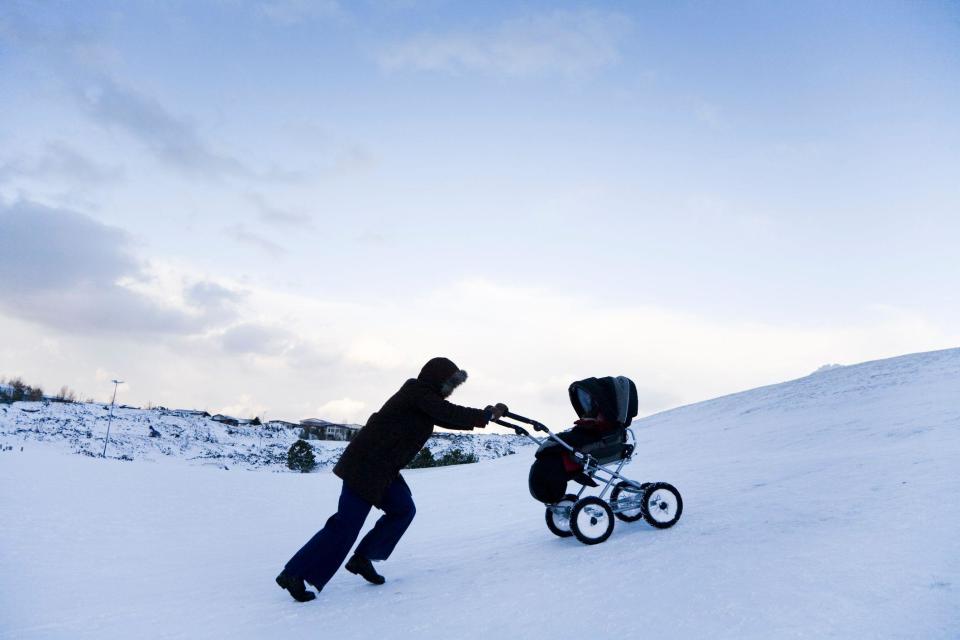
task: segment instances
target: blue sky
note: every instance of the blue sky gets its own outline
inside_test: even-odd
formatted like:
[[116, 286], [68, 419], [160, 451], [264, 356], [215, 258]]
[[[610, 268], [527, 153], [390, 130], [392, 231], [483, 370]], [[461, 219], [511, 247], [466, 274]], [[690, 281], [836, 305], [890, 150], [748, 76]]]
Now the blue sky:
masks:
[[114, 375], [128, 378], [127, 401], [199, 406], [296, 418], [319, 414], [360, 421], [429, 355], [447, 354], [473, 373], [459, 400], [479, 404], [501, 400], [552, 420], [567, 419], [565, 386], [576, 377], [624, 373], [638, 381], [643, 412], [805, 374], [818, 366], [958, 345], [957, 240], [960, 235], [960, 7], [956, 2], [772, 3], [464, 3], [436, 0], [223, 2], [5, 3], [0, 10], [0, 266], [12, 284], [0, 305], [0, 372], [103, 398]]

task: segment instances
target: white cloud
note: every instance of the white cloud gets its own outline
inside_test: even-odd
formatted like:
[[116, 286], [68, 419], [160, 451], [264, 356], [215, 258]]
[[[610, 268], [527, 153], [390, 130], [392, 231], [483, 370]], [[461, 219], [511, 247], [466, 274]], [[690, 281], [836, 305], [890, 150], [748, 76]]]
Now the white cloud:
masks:
[[284, 329], [266, 326], [253, 323], [243, 323], [229, 328], [221, 335], [220, 339], [223, 349], [229, 353], [241, 354], [282, 355], [291, 347], [290, 334]]
[[233, 404], [224, 406], [214, 412], [240, 418], [246, 418], [261, 417], [267, 410], [267, 406], [258, 400], [247, 394], [241, 394]]
[[361, 365], [367, 365], [383, 369], [394, 369], [403, 364], [404, 358], [402, 346], [378, 338], [367, 336], [358, 336], [347, 349], [345, 354], [348, 361]]
[[22, 154], [0, 162], [0, 182], [15, 178], [46, 182], [53, 180], [61, 180], [74, 184], [89, 186], [115, 182], [121, 179], [122, 171], [114, 167], [105, 166], [68, 144], [58, 141], [46, 143], [39, 152], [33, 155]]
[[[0, 355], [31, 381], [56, 389], [62, 384], [103, 397], [116, 370], [136, 387], [123, 395], [126, 403], [213, 408], [245, 417], [264, 414], [295, 420], [312, 417], [361, 423], [432, 356], [447, 355], [471, 374], [452, 400], [475, 407], [502, 400], [519, 412], [562, 426], [572, 417], [565, 389], [573, 380], [594, 375], [629, 375], [639, 385], [641, 414], [808, 374], [826, 361], [848, 363], [960, 344], [958, 332], [941, 328], [915, 313], [882, 307], [866, 310], [861, 321], [814, 326], [769, 325], [742, 320], [723, 320], [655, 306], [611, 302], [584, 295], [477, 279], [453, 283], [397, 302], [346, 303], [220, 279], [215, 283], [225, 291], [244, 291], [244, 296], [227, 296], [234, 309], [236, 333], [227, 337], [220, 328], [199, 336], [161, 341], [126, 341], [120, 350], [108, 336], [59, 335], [59, 356], [28, 347], [43, 336], [14, 323], [4, 330], [12, 337]], [[168, 265], [164, 281], [183, 281]], [[220, 289], [210, 290], [218, 302]]]
[[251, 177], [252, 172], [238, 159], [223, 155], [212, 149], [203, 138], [197, 125], [185, 117], [172, 113], [161, 102], [107, 77], [98, 77], [76, 93], [81, 106], [92, 119], [107, 129], [123, 131], [144, 145], [157, 159], [181, 171], [207, 178], [231, 176], [245, 178]]
[[620, 57], [619, 48], [630, 26], [629, 18], [620, 14], [589, 9], [576, 11], [560, 10], [508, 20], [491, 30], [442, 34], [424, 33], [388, 47], [380, 52], [379, 63], [385, 70], [405, 69], [451, 72], [475, 71], [512, 76], [525, 76], [543, 73], [557, 73], [565, 75], [577, 75], [616, 63]]
[[318, 417], [334, 422], [358, 423], [362, 423], [367, 419], [366, 410], [366, 403], [352, 399], [348, 397], [330, 401], [325, 403], [317, 408]]
[[272, 226], [283, 226], [301, 229], [309, 229], [314, 227], [314, 222], [311, 216], [305, 213], [297, 211], [290, 211], [276, 207], [271, 204], [261, 195], [254, 193], [248, 194], [248, 199], [258, 211], [258, 216], [262, 222]]
[[185, 334], [200, 331], [205, 324], [202, 310], [169, 305], [157, 295], [145, 264], [135, 257], [132, 238], [125, 230], [103, 224], [87, 215], [67, 209], [48, 207], [28, 201], [18, 201], [7, 207], [0, 202], [0, 270], [5, 276], [4, 295], [0, 297], [0, 312], [74, 333]]
[[336, 390], [371, 407], [380, 405], [408, 377], [415, 376], [426, 359], [438, 355], [449, 356], [470, 372], [470, 379], [453, 400], [476, 406], [502, 400], [522, 411], [560, 420], [570, 416], [565, 387], [572, 381], [589, 375], [630, 375], [641, 390], [641, 411], [647, 413], [739, 390], [805, 375], [826, 361], [855, 362], [915, 351], [948, 347], [960, 343], [960, 335], [945, 331], [916, 314], [890, 309], [871, 309], [863, 322], [820, 326], [789, 326], [722, 320], [654, 306], [609, 304], [601, 300], [544, 289], [509, 286], [480, 279], [445, 286], [398, 305], [341, 305], [253, 290], [253, 304], [297, 320], [293, 331], [342, 346], [344, 358], [330, 368], [336, 373]]
[[226, 234], [238, 242], [257, 249], [274, 258], [284, 255], [287, 251], [284, 247], [264, 236], [262, 232], [251, 231], [241, 224], [234, 224], [224, 230]]

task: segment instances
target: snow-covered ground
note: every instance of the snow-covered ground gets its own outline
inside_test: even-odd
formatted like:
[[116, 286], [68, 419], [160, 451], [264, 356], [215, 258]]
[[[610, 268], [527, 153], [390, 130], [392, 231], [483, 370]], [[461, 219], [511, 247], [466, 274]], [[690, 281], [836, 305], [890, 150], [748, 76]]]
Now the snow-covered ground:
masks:
[[619, 522], [610, 540], [594, 547], [550, 535], [543, 522], [543, 509], [527, 495], [526, 476], [532, 456], [524, 453], [478, 464], [405, 472], [418, 504], [418, 516], [391, 560], [379, 566], [389, 581], [379, 588], [341, 571], [313, 603], [298, 604], [272, 582], [285, 560], [320, 526], [335, 507], [340, 483], [331, 474], [245, 473], [178, 464], [130, 462], [66, 455], [56, 447], [33, 446], [0, 454], [0, 638], [265, 638], [280, 637], [393, 638], [959, 638], [960, 630], [960, 350], [948, 350], [827, 370], [808, 377], [669, 411], [634, 423], [640, 447], [628, 472], [639, 480], [670, 480], [684, 493], [685, 511], [677, 527], [663, 531]]
[[[106, 457], [132, 461], [167, 461], [212, 466], [222, 469], [256, 469], [286, 471], [287, 450], [297, 440], [300, 428], [279, 427], [274, 424], [231, 426], [188, 411], [157, 409], [114, 408]], [[0, 404], [0, 448], [59, 450], [89, 456], [102, 456], [108, 421], [109, 405], [83, 403], [17, 402], [10, 405]], [[477, 433], [437, 433], [426, 445], [437, 458], [453, 448], [473, 454], [482, 460], [508, 455], [527, 445], [527, 441], [512, 435]], [[319, 469], [328, 469], [338, 460], [346, 442], [310, 440]]]

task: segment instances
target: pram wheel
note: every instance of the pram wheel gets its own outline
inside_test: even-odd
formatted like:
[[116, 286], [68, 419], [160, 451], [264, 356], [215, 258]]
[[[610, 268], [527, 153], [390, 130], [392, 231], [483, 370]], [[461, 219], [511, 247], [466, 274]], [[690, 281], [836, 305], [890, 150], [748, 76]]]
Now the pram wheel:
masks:
[[668, 483], [662, 482], [651, 483], [646, 487], [641, 505], [643, 517], [651, 526], [660, 529], [672, 527], [680, 518], [683, 508], [683, 502], [678, 490]]
[[570, 516], [571, 510], [577, 500], [577, 496], [573, 494], [566, 494], [562, 499], [553, 505], [547, 507], [545, 514], [546, 523], [551, 532], [560, 537], [569, 537], [573, 535], [570, 525]]
[[617, 518], [625, 522], [635, 522], [643, 519], [643, 508], [642, 506], [645, 489], [648, 483], [644, 483], [639, 487], [626, 481], [621, 481], [616, 484], [611, 494], [610, 503]]
[[589, 496], [580, 500], [574, 505], [570, 515], [570, 525], [574, 534], [580, 542], [591, 545], [604, 542], [612, 533], [615, 521], [613, 512], [609, 504], [597, 496]]

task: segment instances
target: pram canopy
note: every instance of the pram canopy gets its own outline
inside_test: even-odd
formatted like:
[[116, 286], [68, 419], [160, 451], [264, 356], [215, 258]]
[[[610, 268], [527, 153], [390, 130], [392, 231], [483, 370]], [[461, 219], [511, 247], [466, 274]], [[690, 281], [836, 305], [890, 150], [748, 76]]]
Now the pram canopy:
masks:
[[629, 426], [638, 412], [638, 397], [635, 382], [624, 376], [598, 378], [592, 377], [572, 383], [569, 388], [570, 401], [580, 419], [596, 417], [598, 410], [609, 421], [614, 422], [623, 427]]
[[555, 435], [541, 444], [529, 474], [528, 484], [531, 495], [537, 500], [547, 503], [554, 503], [563, 497], [568, 480], [574, 478], [582, 469], [582, 465], [572, 460], [560, 441], [583, 453], [588, 454], [599, 464], [606, 464], [622, 459], [626, 450], [626, 429], [638, 413], [638, 403], [636, 386], [630, 379], [623, 376], [598, 378], [593, 377], [571, 383], [568, 396], [579, 419], [597, 418], [602, 414], [602, 429], [585, 425]]

